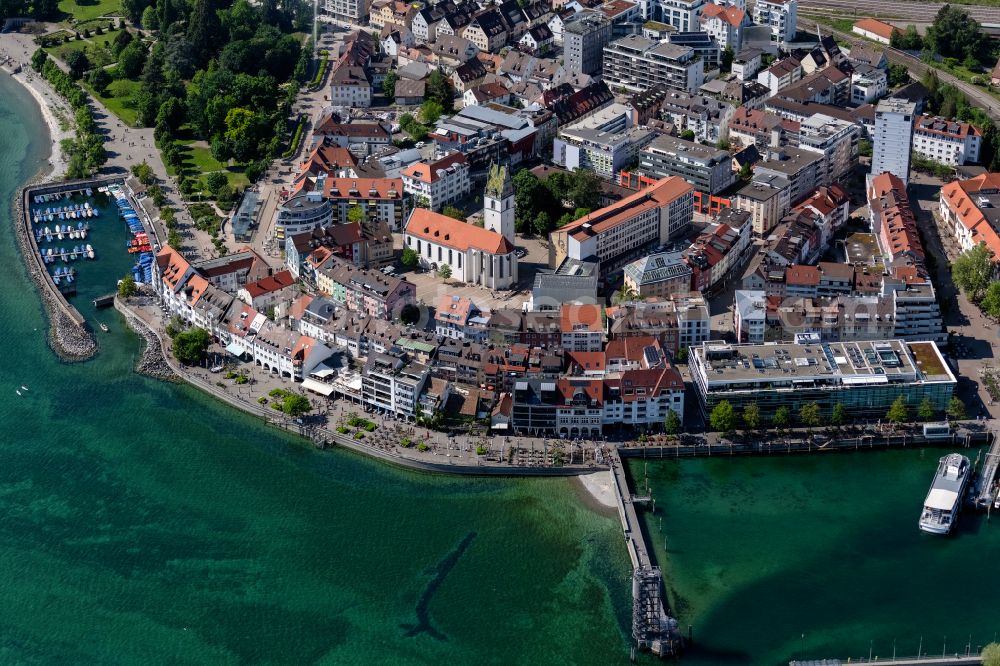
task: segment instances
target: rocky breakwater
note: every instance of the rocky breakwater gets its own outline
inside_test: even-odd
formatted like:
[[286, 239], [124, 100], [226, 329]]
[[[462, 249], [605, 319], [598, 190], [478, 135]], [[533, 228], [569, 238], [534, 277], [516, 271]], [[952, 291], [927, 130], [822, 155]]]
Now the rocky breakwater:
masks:
[[160, 338], [149, 326], [146, 322], [131, 311], [127, 302], [116, 296], [114, 306], [123, 315], [129, 327], [142, 337], [145, 342], [144, 348], [135, 368], [137, 373], [166, 381], [180, 381], [178, 377], [166, 359], [165, 354]]
[[48, 339], [50, 345], [57, 355], [68, 361], [82, 361], [93, 357], [98, 347], [94, 336], [78, 313], [66, 301], [56, 288], [42, 262], [30, 230], [30, 222], [25, 210], [26, 190], [22, 190], [16, 200], [15, 209], [15, 228], [17, 241], [30, 277], [37, 287], [48, 316], [50, 324]]

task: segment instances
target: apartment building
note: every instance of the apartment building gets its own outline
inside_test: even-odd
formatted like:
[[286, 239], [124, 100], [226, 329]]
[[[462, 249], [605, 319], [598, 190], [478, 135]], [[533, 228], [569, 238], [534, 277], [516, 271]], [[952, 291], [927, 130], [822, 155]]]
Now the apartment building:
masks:
[[565, 71], [569, 74], [598, 74], [602, 71], [604, 47], [612, 40], [612, 22], [603, 13], [585, 11], [567, 20], [563, 25], [564, 64]]
[[700, 20], [703, 31], [710, 35], [717, 43], [721, 49], [730, 48], [735, 54], [742, 50], [743, 28], [750, 25], [750, 19], [744, 10], [734, 6], [714, 4], [705, 4]]
[[691, 290], [709, 294], [743, 265], [749, 257], [752, 237], [752, 223], [748, 212], [735, 209], [727, 209], [697, 237], [683, 253], [686, 262], [692, 270], [691, 283]]
[[876, 175], [887, 172], [891, 173], [901, 180], [904, 186], [908, 183], [916, 104], [896, 97], [880, 100], [876, 108], [875, 127], [872, 137], [873, 149], [871, 173]]
[[654, 15], [649, 15], [644, 12], [644, 17], [656, 20], [673, 27], [678, 32], [693, 32], [699, 30], [699, 20], [706, 4], [706, 0], [655, 0], [655, 5]]
[[1000, 261], [1000, 173], [986, 173], [967, 180], [956, 180], [946, 185], [940, 192], [940, 216], [951, 227], [960, 247], [964, 250], [968, 250], [977, 245], [984, 244], [993, 252], [994, 262]]
[[914, 126], [912, 150], [925, 158], [948, 165], [955, 166], [978, 162], [982, 140], [982, 132], [968, 123], [934, 117], [925, 114], [918, 117]]
[[892, 173], [883, 173], [873, 177], [869, 175], [867, 192], [871, 221], [871, 228], [877, 239], [881, 253], [886, 260], [893, 261], [904, 256], [917, 263], [922, 271], [925, 254], [920, 241], [916, 218], [908, 199], [905, 183]]
[[317, 288], [337, 302], [344, 304], [349, 311], [376, 318], [389, 320], [397, 319], [403, 306], [415, 300], [415, 285], [404, 279], [386, 276], [379, 271], [362, 269], [338, 258], [317, 272], [316, 277]]
[[430, 381], [430, 370], [427, 365], [414, 361], [404, 354], [373, 353], [369, 355], [362, 371], [362, 396], [365, 403], [371, 407], [394, 415], [399, 418], [410, 419], [415, 418], [420, 398]]
[[623, 268], [625, 289], [632, 291], [641, 300], [655, 297], [664, 299], [674, 295], [685, 294], [690, 291], [692, 282], [692, 270], [680, 251], [651, 254], [628, 264]]
[[755, 3], [753, 15], [753, 22], [758, 25], [769, 26], [771, 31], [771, 40], [781, 43], [793, 42], [797, 31], [797, 0], [759, 0]]
[[452, 152], [430, 162], [423, 161], [412, 164], [400, 172], [404, 191], [413, 197], [424, 199], [431, 210], [438, 211], [445, 206], [461, 200], [470, 193], [471, 185], [469, 175], [470, 168], [465, 155], [460, 152]]
[[708, 96], [680, 91], [670, 91], [660, 102], [660, 117], [670, 121], [678, 132], [688, 130], [693, 132], [695, 141], [717, 144], [728, 137], [728, 125], [736, 110], [733, 105]]
[[821, 173], [817, 174], [816, 185], [827, 185], [843, 181], [849, 177], [858, 161], [859, 144], [862, 133], [861, 129], [857, 124], [818, 113], [802, 121], [799, 126], [798, 149], [805, 151], [812, 152], [823, 157], [824, 165]]
[[768, 88], [771, 96], [777, 95], [779, 91], [789, 87], [801, 80], [803, 72], [800, 60], [793, 56], [789, 56], [774, 63], [769, 67], [757, 74], [757, 81]]
[[757, 48], [749, 47], [737, 51], [732, 64], [732, 72], [738, 80], [743, 81], [751, 80], [761, 70], [763, 51]]
[[561, 336], [561, 346], [564, 350], [572, 352], [599, 352], [603, 349], [605, 334], [605, 322], [603, 308], [600, 304], [565, 304], [560, 307], [559, 328]]
[[827, 171], [827, 163], [826, 156], [817, 152], [800, 148], [785, 147], [777, 150], [771, 149], [767, 151], [767, 159], [757, 164], [754, 169], [753, 180], [763, 180], [777, 176], [787, 181], [789, 190], [788, 199], [792, 204], [799, 202], [819, 185], [824, 184]]
[[735, 199], [735, 207], [750, 213], [754, 236], [760, 238], [766, 237], [788, 211], [790, 207], [790, 187], [786, 178], [777, 175], [770, 177], [760, 176], [737, 192]]
[[714, 147], [680, 139], [666, 135], [659, 135], [639, 153], [639, 168], [645, 176], [660, 179], [671, 176], [678, 176], [690, 183], [697, 191], [710, 195], [715, 195], [727, 189], [735, 182], [736, 174], [732, 168], [732, 159], [728, 152]]
[[363, 18], [369, 14], [370, 0], [324, 0], [322, 7], [324, 13], [332, 18], [336, 21], [356, 24], [360, 23]]
[[631, 92], [639, 92], [658, 85], [677, 90], [696, 92], [704, 82], [704, 63], [696, 57], [695, 49], [670, 43], [662, 43], [636, 35], [631, 35], [609, 43], [604, 49], [604, 80], [613, 89], [621, 88]]
[[558, 137], [553, 143], [553, 162], [571, 171], [581, 168], [590, 169], [603, 178], [610, 179], [620, 170], [637, 159], [641, 150], [657, 136], [655, 132], [642, 127], [631, 127], [622, 131], [614, 132], [583, 127], [569, 127], [560, 131]]
[[550, 233], [550, 267], [558, 267], [566, 257], [578, 260], [596, 261], [600, 267], [600, 274], [605, 276], [633, 260], [648, 247], [665, 243], [689, 229], [693, 215], [693, 187], [679, 177], [668, 177], [609, 206], [589, 214]]

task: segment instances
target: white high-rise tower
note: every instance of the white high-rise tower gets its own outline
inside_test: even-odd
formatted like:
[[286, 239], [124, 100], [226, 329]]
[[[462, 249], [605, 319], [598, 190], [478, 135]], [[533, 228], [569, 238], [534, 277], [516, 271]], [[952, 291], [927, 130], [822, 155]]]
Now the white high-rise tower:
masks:
[[515, 241], [515, 198], [508, 168], [494, 163], [491, 167], [484, 195], [484, 225], [485, 229], [499, 233], [513, 245]]
[[898, 177], [904, 184], [908, 184], [914, 120], [915, 114], [915, 103], [897, 97], [880, 100], [876, 108], [875, 128], [873, 134], [873, 150], [871, 174], [875, 176], [888, 172]]

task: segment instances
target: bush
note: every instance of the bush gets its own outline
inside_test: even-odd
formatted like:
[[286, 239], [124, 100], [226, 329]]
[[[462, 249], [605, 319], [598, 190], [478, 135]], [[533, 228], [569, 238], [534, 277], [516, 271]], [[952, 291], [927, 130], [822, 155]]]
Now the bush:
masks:
[[357, 440], [362, 440], [366, 437], [364, 433], [359, 431], [354, 434], [354, 439]]
[[268, 403], [268, 399], [266, 397], [262, 396], [257, 399], [258, 404], [265, 405]]
[[476, 447], [476, 454], [480, 456], [486, 455], [487, 451], [486, 447], [480, 445]]
[[408, 448], [413, 447], [414, 443], [409, 437], [405, 437], [399, 441], [399, 445], [404, 448]]
[[340, 433], [341, 434], [346, 434], [351, 431], [345, 426], [341, 426], [336, 427], [336, 432]]
[[419, 442], [416, 447], [418, 451], [424, 452], [428, 451], [430, 447], [425, 443], [423, 442]]

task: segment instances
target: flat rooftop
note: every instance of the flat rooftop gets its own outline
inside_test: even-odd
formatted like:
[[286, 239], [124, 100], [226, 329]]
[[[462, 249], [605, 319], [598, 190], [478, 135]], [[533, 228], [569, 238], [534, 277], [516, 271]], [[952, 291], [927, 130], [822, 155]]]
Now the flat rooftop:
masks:
[[864, 341], [802, 344], [786, 343], [770, 343], [758, 345], [739, 345], [720, 343], [707, 343], [693, 349], [698, 370], [709, 387], [745, 384], [766, 383], [793, 388], [797, 385], [828, 384], [844, 386], [933, 381], [956, 381], [944, 363], [934, 342], [909, 343], [901, 340]]

